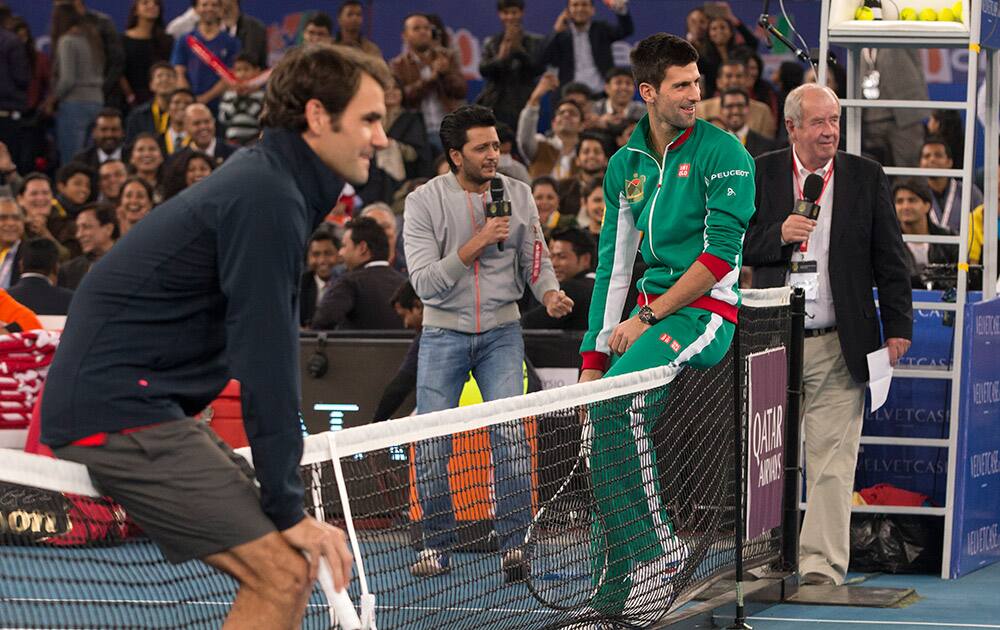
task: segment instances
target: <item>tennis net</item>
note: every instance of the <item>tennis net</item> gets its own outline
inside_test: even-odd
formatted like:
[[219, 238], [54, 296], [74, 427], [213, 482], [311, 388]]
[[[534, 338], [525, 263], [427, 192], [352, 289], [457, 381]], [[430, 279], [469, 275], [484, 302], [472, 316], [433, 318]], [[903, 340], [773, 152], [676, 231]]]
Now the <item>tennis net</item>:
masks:
[[[362, 623], [380, 628], [555, 628], [606, 620], [646, 626], [734, 569], [738, 504], [733, 472], [736, 421], [745, 411], [742, 366], [746, 355], [788, 343], [788, 292], [746, 292], [736, 342], [721, 363], [708, 370], [661, 368], [500, 401], [307, 437], [301, 469], [309, 513], [348, 530], [357, 562], [348, 594], [360, 605]], [[166, 564], [153, 544], [133, 532], [116, 506], [97, 496], [83, 469], [74, 464], [19, 454], [0, 463], [2, 528], [0, 554], [0, 626], [44, 628], [207, 628], [220, 626], [236, 591], [233, 580], [197, 561], [178, 565]], [[775, 559], [780, 547], [780, 528], [748, 543], [743, 554], [749, 564]], [[302, 627], [330, 627], [326, 595], [315, 589]]]

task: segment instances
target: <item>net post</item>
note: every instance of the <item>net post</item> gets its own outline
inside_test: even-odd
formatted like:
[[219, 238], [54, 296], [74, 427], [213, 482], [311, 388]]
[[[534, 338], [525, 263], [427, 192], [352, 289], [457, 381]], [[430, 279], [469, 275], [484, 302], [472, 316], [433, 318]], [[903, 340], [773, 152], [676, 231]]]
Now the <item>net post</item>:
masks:
[[800, 521], [798, 487], [801, 472], [799, 464], [801, 402], [803, 390], [805, 300], [803, 288], [795, 288], [792, 293], [790, 306], [790, 330], [788, 360], [789, 364], [788, 382], [787, 419], [785, 423], [785, 445], [784, 458], [785, 482], [783, 499], [784, 511], [782, 538], [782, 570], [796, 573], [798, 566], [799, 527]]
[[735, 383], [734, 400], [734, 435], [733, 442], [734, 464], [733, 468], [735, 509], [735, 537], [736, 609], [733, 623], [728, 626], [728, 630], [752, 630], [746, 622], [743, 577], [744, 569], [743, 564], [746, 524], [743, 478], [743, 468], [746, 462], [743, 451], [744, 447], [743, 433], [746, 425], [744, 401], [748, 392], [747, 371], [745, 367], [746, 360], [741, 354], [741, 326], [738, 322], [732, 344]]

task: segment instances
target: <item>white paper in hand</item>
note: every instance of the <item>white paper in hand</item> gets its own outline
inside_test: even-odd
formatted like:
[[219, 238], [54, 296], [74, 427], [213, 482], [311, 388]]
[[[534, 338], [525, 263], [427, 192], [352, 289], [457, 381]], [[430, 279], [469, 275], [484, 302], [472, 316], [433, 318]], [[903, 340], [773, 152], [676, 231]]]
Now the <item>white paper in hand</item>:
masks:
[[873, 412], [882, 407], [887, 398], [891, 383], [893, 371], [890, 361], [888, 347], [884, 347], [867, 355], [867, 360], [870, 378], [869, 387], [871, 394], [871, 411]]

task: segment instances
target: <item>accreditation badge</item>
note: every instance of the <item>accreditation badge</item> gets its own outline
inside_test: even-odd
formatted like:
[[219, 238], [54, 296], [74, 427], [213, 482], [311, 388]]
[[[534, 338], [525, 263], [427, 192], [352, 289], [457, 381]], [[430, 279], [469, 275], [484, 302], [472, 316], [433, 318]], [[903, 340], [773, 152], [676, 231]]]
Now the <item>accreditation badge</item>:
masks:
[[818, 262], [813, 260], [790, 261], [789, 276], [789, 286], [803, 289], [806, 301], [816, 301], [818, 294]]

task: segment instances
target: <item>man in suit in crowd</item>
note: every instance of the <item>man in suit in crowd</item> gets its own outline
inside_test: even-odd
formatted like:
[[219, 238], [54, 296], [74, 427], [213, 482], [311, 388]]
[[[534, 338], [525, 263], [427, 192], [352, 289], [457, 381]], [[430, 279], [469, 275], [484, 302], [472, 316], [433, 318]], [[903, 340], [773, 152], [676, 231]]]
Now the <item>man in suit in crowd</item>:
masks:
[[309, 327], [316, 309], [325, 291], [344, 273], [345, 269], [340, 260], [339, 251], [341, 244], [332, 229], [327, 229], [328, 224], [323, 224], [311, 235], [307, 247], [306, 263], [307, 269], [302, 275], [300, 282], [300, 325], [305, 328]]
[[125, 138], [121, 112], [114, 108], [104, 108], [98, 115], [95, 121], [92, 132], [93, 145], [75, 155], [71, 161], [83, 163], [96, 171], [101, 164], [110, 159], [122, 159], [122, 151]]
[[557, 19], [542, 54], [543, 65], [558, 67], [558, 75], [560, 86], [572, 81], [580, 82], [588, 86], [592, 92], [599, 93], [604, 89], [604, 76], [614, 66], [612, 43], [629, 37], [634, 31], [634, 24], [625, 2], [614, 2], [612, 8], [616, 14], [617, 24], [592, 19], [595, 13], [593, 0], [568, 0], [566, 6]]
[[73, 295], [72, 291], [55, 285], [58, 272], [59, 251], [55, 242], [46, 238], [36, 238], [27, 241], [22, 245], [21, 268], [21, 276], [17, 284], [11, 287], [8, 292], [17, 301], [39, 315], [66, 315]]
[[7, 196], [0, 196], [0, 288], [6, 289], [16, 284], [20, 275], [20, 264], [22, 240], [25, 232], [25, 214], [14, 198]]
[[388, 261], [389, 247], [387, 235], [374, 219], [366, 216], [348, 221], [340, 254], [348, 270], [334, 285], [325, 291], [313, 316], [312, 328], [317, 330], [342, 329], [403, 329], [403, 323], [391, 305], [391, 298], [401, 284], [406, 281], [406, 277], [391, 268]]
[[549, 241], [549, 252], [554, 271], [561, 288], [573, 301], [575, 306], [572, 312], [562, 317], [553, 317], [548, 314], [544, 306], [539, 305], [522, 316], [522, 327], [526, 329], [557, 329], [586, 331], [588, 327], [588, 314], [594, 286], [594, 274], [591, 270], [596, 253], [595, 243], [589, 235], [576, 227], [554, 231]]
[[186, 152], [198, 151], [207, 155], [214, 160], [216, 168], [220, 165], [237, 150], [217, 136], [215, 120], [208, 106], [200, 103], [193, 103], [186, 108], [184, 115], [184, 124], [185, 134], [190, 140], [187, 146], [181, 151], [174, 154], [169, 161], [173, 161]]
[[108, 203], [92, 203], [84, 206], [75, 219], [76, 235], [82, 253], [60, 267], [57, 276], [59, 286], [75, 290], [91, 267], [112, 248], [119, 236], [119, 229], [116, 219], [116, 208]]
[[[936, 225], [930, 218], [933, 195], [930, 188], [922, 178], [902, 178], [893, 185], [893, 197], [896, 215], [903, 234], [920, 235], [954, 235], [948, 228]], [[949, 244], [908, 242], [907, 247], [907, 265], [910, 274], [912, 287], [920, 289], [929, 288], [920, 277], [927, 264], [956, 264], [958, 259], [958, 246]]]
[[168, 111], [169, 117], [166, 131], [158, 137], [161, 149], [167, 158], [181, 151], [190, 143], [190, 139], [186, 132], [184, 119], [187, 107], [195, 102], [194, 92], [187, 88], [178, 88], [171, 93], [168, 100]]
[[725, 129], [729, 131], [738, 137], [752, 157], [756, 157], [764, 153], [774, 150], [776, 144], [749, 127], [747, 120], [751, 100], [744, 90], [737, 88], [730, 88], [720, 93], [720, 119]]
[[154, 97], [146, 102], [133, 108], [127, 117], [125, 136], [127, 142], [131, 142], [139, 133], [147, 132], [157, 136], [161, 136], [166, 133], [169, 126], [169, 104], [170, 98], [177, 86], [176, 72], [169, 63], [162, 61], [154, 63], [150, 68], [149, 75], [149, 88]]
[[[807, 506], [800, 539], [798, 567], [805, 583], [842, 585], [849, 565], [849, 531], [854, 475], [862, 426], [866, 382], [869, 378], [866, 355], [882, 346], [879, 319], [892, 365], [909, 349], [912, 332], [911, 294], [905, 251], [886, 176], [878, 162], [838, 151], [840, 106], [834, 91], [810, 82], [792, 90], [785, 101], [785, 124], [792, 147], [762, 155], [756, 161], [756, 210], [745, 239], [743, 263], [752, 266], [754, 287], [794, 286], [804, 288], [806, 300], [803, 421], [806, 448]], [[817, 221], [790, 213], [809, 174], [821, 176], [825, 182], [818, 201], [820, 213]], [[878, 320], [871, 287], [878, 287], [879, 301]]]

